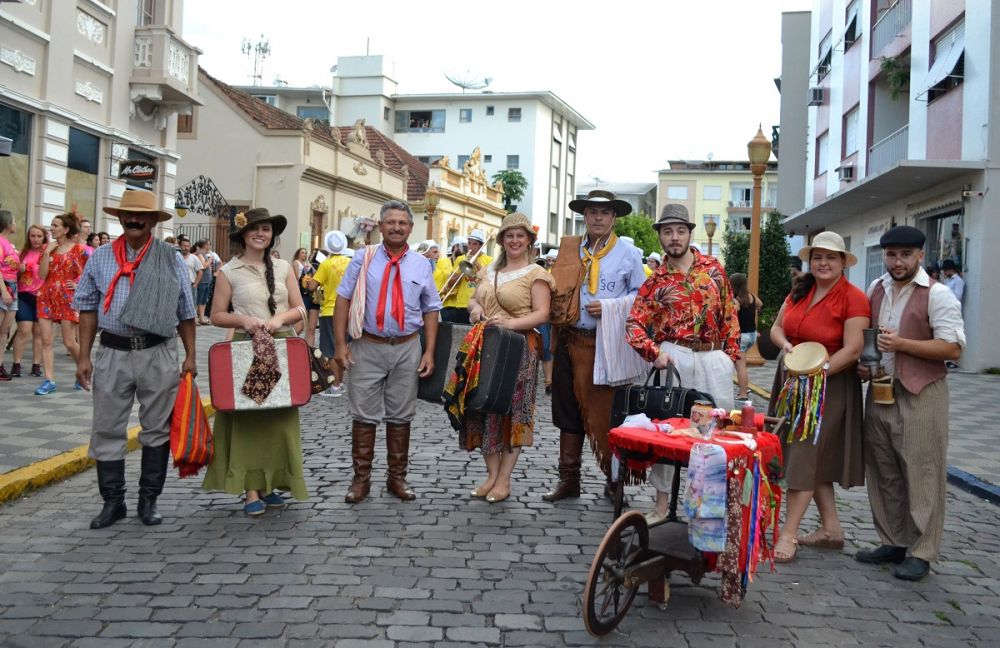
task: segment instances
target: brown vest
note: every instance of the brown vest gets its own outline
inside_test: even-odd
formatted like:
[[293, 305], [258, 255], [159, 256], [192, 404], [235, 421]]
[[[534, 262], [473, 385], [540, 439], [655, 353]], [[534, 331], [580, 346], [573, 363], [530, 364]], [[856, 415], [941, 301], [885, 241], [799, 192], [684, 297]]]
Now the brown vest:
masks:
[[[947, 376], [947, 368], [944, 362], [924, 359], [897, 351], [895, 355], [895, 376], [910, 393], [919, 394], [925, 386]], [[902, 313], [898, 332], [901, 337], [916, 340], [926, 340], [933, 339], [933, 332], [928, 316], [929, 287], [916, 285]], [[871, 309], [871, 326], [876, 329], [879, 324], [879, 315], [885, 292], [881, 281], [876, 284], [870, 299]], [[935, 283], [932, 279], [930, 286]]]

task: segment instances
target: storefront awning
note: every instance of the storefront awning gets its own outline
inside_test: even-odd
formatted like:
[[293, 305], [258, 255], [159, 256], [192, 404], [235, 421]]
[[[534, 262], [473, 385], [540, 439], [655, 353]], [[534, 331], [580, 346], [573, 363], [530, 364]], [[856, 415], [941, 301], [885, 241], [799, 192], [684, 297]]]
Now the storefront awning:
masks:
[[985, 170], [985, 163], [980, 161], [904, 160], [884, 172], [849, 185], [820, 203], [800, 211], [784, 219], [783, 225], [790, 234], [807, 234], [824, 228], [845, 218], [870, 211], [892, 202], [912, 196], [942, 183], [972, 172]]

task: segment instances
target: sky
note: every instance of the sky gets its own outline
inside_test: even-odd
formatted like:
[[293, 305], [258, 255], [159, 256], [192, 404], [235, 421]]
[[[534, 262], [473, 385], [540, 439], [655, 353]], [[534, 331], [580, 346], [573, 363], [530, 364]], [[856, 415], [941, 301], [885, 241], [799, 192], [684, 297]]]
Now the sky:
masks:
[[339, 56], [381, 54], [394, 68], [399, 94], [457, 91], [444, 74], [492, 78], [492, 91], [552, 91], [597, 127], [578, 136], [577, 182], [653, 182], [670, 159], [746, 159], [746, 145], [761, 123], [767, 136], [778, 121], [780, 96], [772, 80], [781, 74], [780, 12], [810, 9], [810, 0], [616, 0], [612, 2], [539, 0], [480, 3], [437, 0], [430, 2], [383, 0], [377, 3], [348, 3], [337, 0], [186, 0], [182, 38], [203, 51], [199, 63], [212, 75], [234, 85], [250, 85], [252, 62], [241, 50], [243, 40], [267, 39], [271, 50], [263, 65], [263, 83], [270, 86], [277, 77], [293, 86], [330, 85], [330, 68]]

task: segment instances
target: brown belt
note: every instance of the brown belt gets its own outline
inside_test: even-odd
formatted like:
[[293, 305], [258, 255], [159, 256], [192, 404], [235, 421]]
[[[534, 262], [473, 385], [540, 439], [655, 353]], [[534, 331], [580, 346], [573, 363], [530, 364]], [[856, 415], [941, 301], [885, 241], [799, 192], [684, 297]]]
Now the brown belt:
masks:
[[670, 342], [679, 346], [687, 348], [695, 352], [701, 352], [719, 350], [723, 350], [723, 343], [715, 341], [711, 342], [680, 340], [670, 340]]
[[565, 327], [561, 330], [583, 337], [596, 338], [596, 329], [586, 329], [575, 327]]
[[419, 330], [408, 335], [402, 336], [378, 336], [363, 330], [362, 334], [362, 338], [378, 344], [397, 345], [407, 342], [418, 336]]

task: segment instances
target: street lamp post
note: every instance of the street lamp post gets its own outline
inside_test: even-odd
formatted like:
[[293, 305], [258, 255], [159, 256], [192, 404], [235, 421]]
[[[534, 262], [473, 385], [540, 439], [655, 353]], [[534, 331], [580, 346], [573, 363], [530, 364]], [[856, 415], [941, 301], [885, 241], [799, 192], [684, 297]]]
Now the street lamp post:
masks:
[[708, 244], [707, 255], [712, 257], [713, 250], [712, 241], [717, 229], [717, 224], [714, 218], [710, 218], [706, 217], [704, 221], [704, 229], [708, 239]]
[[[771, 152], [771, 145], [759, 126], [757, 134], [748, 144], [748, 155], [750, 163], [750, 169], [753, 177], [752, 211], [748, 273], [748, 289], [753, 296], [759, 294], [760, 254], [761, 222], [761, 196], [762, 178], [767, 169], [767, 165]], [[746, 360], [747, 364], [758, 366], [764, 364], [764, 360], [760, 355], [756, 344], [746, 353]]]
[[434, 239], [433, 224], [435, 212], [440, 202], [440, 194], [433, 182], [427, 189], [425, 195], [425, 201], [427, 226], [426, 229], [428, 239]]

